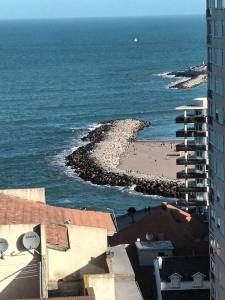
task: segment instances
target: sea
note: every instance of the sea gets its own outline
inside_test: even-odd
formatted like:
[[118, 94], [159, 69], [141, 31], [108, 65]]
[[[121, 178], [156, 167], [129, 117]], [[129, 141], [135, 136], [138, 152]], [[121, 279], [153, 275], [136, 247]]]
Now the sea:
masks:
[[124, 118], [136, 118], [151, 121], [151, 126], [139, 134], [138, 138], [146, 140], [166, 140], [175, 139], [175, 132], [177, 128], [175, 121], [176, 114], [175, 107], [189, 102], [192, 98], [206, 96], [206, 85], [189, 90], [177, 90], [167, 88], [170, 84], [178, 79], [166, 77], [166, 72], [183, 69], [206, 62], [205, 18], [201, 16], [169, 17], [64, 19], [40, 20], [0, 20], [0, 188], [45, 187], [47, 204], [82, 209], [109, 211], [113, 210], [116, 215], [122, 215], [131, 206], [138, 209], [160, 205], [164, 201], [171, 201], [161, 197], [144, 195], [135, 193], [132, 188], [101, 187], [85, 182], [78, 178], [70, 168], [65, 166], [65, 157], [82, 144], [81, 138], [103, 121]]

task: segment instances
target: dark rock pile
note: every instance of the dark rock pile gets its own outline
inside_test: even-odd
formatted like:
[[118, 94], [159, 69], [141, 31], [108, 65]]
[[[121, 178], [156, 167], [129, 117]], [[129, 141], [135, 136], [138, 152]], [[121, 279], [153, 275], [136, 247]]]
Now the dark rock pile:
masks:
[[[135, 178], [134, 176], [121, 173], [107, 171], [100, 167], [94, 160], [90, 155], [92, 151], [97, 144], [104, 140], [106, 134], [111, 128], [114, 124], [115, 121], [109, 121], [89, 133], [83, 140], [87, 141], [88, 140], [91, 142], [86, 145], [81, 147], [76, 150], [66, 158], [66, 165], [72, 167], [79, 177], [86, 181], [89, 181], [95, 184], [102, 185], [119, 186], [123, 186], [130, 187], [135, 185], [135, 191], [146, 194], [157, 195], [168, 197], [179, 197], [176, 189], [179, 183], [175, 180], [171, 180], [167, 179], [159, 178], [146, 179], [142, 178]], [[149, 126], [149, 122], [141, 121], [139, 131]], [[136, 138], [135, 137], [130, 139], [132, 140]]]

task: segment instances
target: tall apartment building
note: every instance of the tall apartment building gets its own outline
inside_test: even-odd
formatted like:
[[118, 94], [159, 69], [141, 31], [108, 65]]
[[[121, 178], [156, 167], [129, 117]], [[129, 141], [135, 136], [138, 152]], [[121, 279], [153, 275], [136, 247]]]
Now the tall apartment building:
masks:
[[225, 0], [207, 0], [207, 35], [208, 57], [208, 75], [209, 79], [208, 88], [208, 104], [209, 108], [208, 112], [209, 118], [209, 167], [210, 207], [210, 253], [211, 275], [211, 299], [216, 300], [225, 300]]
[[180, 106], [175, 109], [183, 114], [176, 117], [176, 123], [183, 124], [183, 128], [176, 132], [176, 138], [183, 138], [183, 142], [176, 145], [176, 150], [180, 152], [180, 157], [176, 160], [177, 165], [184, 165], [184, 170], [177, 173], [177, 178], [184, 181], [184, 185], [178, 187], [177, 190], [184, 195], [183, 197], [183, 201], [193, 203], [199, 202], [206, 205], [208, 204], [208, 185], [207, 181], [208, 175], [208, 143], [207, 139], [208, 135], [207, 120], [207, 98], [195, 98], [190, 105]]

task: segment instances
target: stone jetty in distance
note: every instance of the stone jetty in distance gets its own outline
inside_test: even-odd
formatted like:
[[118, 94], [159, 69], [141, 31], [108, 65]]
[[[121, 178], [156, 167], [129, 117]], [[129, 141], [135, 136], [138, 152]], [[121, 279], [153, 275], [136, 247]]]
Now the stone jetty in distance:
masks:
[[207, 67], [204, 63], [202, 65], [191, 67], [186, 70], [182, 71], [176, 71], [167, 73], [167, 76], [171, 77], [182, 78], [184, 78], [182, 80], [171, 84], [169, 86], [170, 89], [188, 89], [196, 87], [202, 84], [207, 83]]
[[150, 122], [141, 120], [131, 119], [126, 119], [122, 120], [114, 120], [105, 122], [88, 134], [83, 140], [88, 141], [86, 145], [80, 147], [72, 153], [66, 159], [66, 165], [72, 167], [79, 177], [86, 181], [90, 181], [94, 184], [116, 186], [133, 187], [136, 192], [153, 195], [157, 195], [166, 197], [179, 198], [180, 195], [177, 193], [176, 189], [180, 182], [176, 180], [176, 172], [179, 171], [178, 166], [176, 166], [175, 141], [136, 141], [138, 132], [149, 126]]

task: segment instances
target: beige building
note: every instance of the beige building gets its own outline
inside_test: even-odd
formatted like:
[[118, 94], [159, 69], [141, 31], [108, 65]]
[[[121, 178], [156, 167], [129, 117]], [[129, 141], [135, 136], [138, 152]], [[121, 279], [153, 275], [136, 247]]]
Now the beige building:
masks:
[[[50, 206], [45, 204], [44, 189], [30, 189], [28, 190], [4, 190], [0, 191], [0, 249], [2, 249], [0, 264], [0, 299], [10, 299], [45, 298], [53, 296], [76, 296], [87, 295], [88, 289], [92, 287], [91, 283], [85, 290], [84, 275], [89, 274], [99, 274], [103, 275], [108, 273], [108, 267], [106, 261], [106, 254], [108, 250], [107, 237], [115, 234], [115, 227], [110, 214], [102, 212], [86, 211], [62, 208]], [[26, 249], [25, 233], [36, 233], [39, 239], [36, 246]], [[32, 235], [28, 236], [27, 243], [31, 243]], [[107, 299], [103, 297], [100, 299]]]
[[114, 235], [116, 230], [110, 214], [101, 212], [79, 210], [50, 206], [45, 203], [45, 194], [44, 189], [24, 189], [20, 190], [0, 190], [0, 256], [0, 299], [44, 299], [58, 297], [65, 300], [143, 300], [142, 296], [136, 282], [134, 273], [127, 254], [126, 245], [118, 245], [114, 247], [108, 247], [108, 237]]
[[211, 299], [225, 300], [225, 126], [225, 41], [225, 0], [207, 0], [207, 33], [208, 55], [208, 80], [209, 78], [208, 89], [209, 119], [209, 167], [210, 207], [210, 248], [211, 280]]

